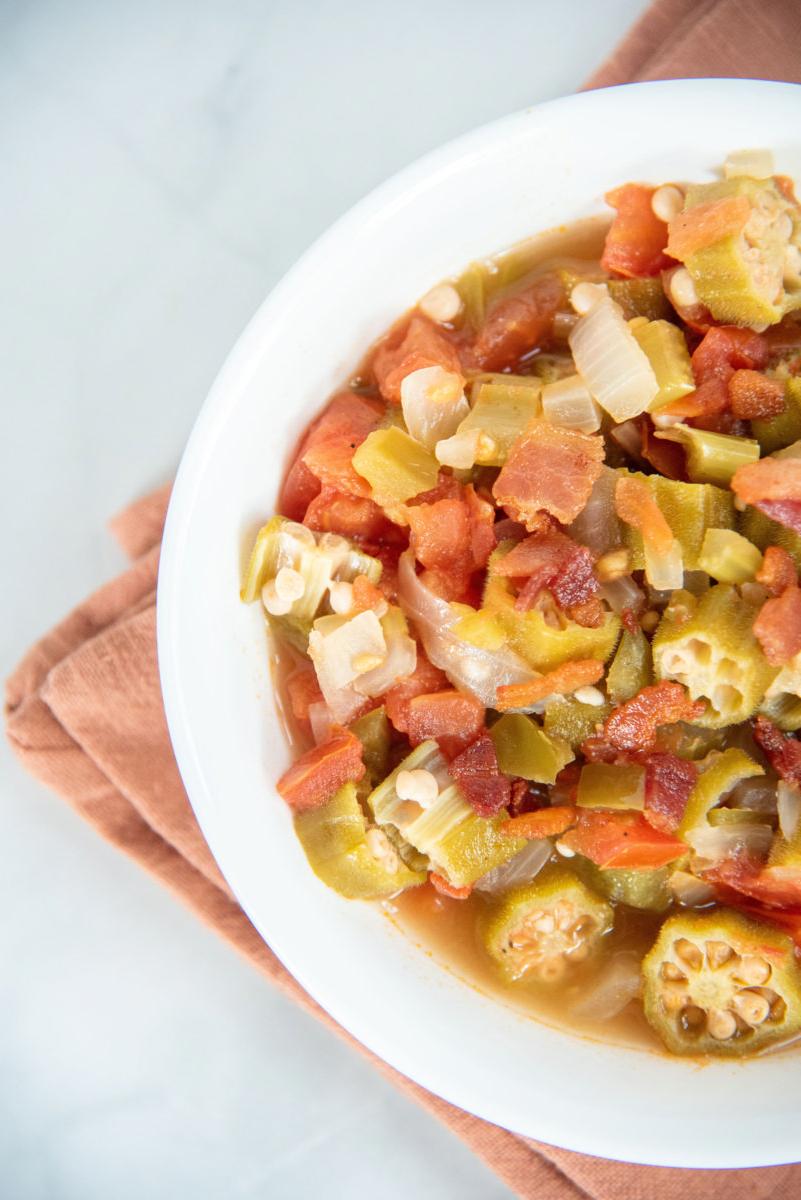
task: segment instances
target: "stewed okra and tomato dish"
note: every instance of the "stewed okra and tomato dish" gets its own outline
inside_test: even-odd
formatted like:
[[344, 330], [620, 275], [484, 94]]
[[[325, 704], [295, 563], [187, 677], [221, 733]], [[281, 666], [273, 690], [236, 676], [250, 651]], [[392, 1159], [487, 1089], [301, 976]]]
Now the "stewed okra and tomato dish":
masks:
[[343, 897], [390, 902], [394, 914], [532, 1011], [613, 1032], [628, 1020], [675, 1054], [749, 1055], [790, 1041], [801, 1032], [801, 556], [801, 211], [791, 183], [763, 151], [732, 154], [714, 182], [624, 183], [606, 196], [611, 218], [577, 224], [476, 264], [430, 291], [394, 324], [308, 427], [290, 463], [274, 515], [258, 533], [245, 574], [242, 599], [261, 604], [271, 631], [276, 681], [296, 760], [277, 782], [312, 871]]

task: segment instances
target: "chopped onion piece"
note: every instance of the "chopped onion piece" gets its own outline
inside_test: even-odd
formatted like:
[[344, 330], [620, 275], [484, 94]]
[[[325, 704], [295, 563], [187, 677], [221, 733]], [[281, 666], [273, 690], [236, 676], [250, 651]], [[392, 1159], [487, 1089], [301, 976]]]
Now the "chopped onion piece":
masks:
[[774, 160], [772, 152], [766, 149], [745, 149], [730, 153], [724, 161], [723, 172], [726, 179], [741, 176], [749, 176], [755, 179], [769, 178], [774, 172]]
[[398, 596], [407, 618], [413, 623], [431, 662], [444, 671], [455, 686], [474, 695], [487, 707], [495, 707], [497, 687], [532, 680], [538, 676], [517, 654], [507, 649], [495, 651], [484, 650], [461, 639], [452, 632], [452, 626], [460, 619], [447, 602], [431, 592], [416, 575], [413, 557], [407, 552], [400, 557], [398, 572]]
[[750, 825], [724, 825], [714, 826], [706, 824], [692, 830], [686, 836], [686, 840], [700, 860], [708, 866], [715, 865], [726, 859], [741, 854], [747, 854], [759, 858], [766, 858], [772, 844], [773, 832], [771, 826], [758, 824]]
[[674, 538], [668, 551], [659, 553], [654, 550], [652, 542], [647, 539], [643, 539], [646, 578], [649, 584], [654, 588], [661, 591], [668, 591], [682, 588], [684, 580], [684, 571], [682, 547], [678, 539]]
[[469, 412], [469, 405], [463, 391], [463, 380], [459, 375], [437, 365], [414, 370], [404, 377], [400, 386], [402, 411], [409, 434], [428, 449], [433, 449], [438, 441], [449, 438]]
[[324, 701], [318, 701], [309, 705], [308, 715], [315, 744], [319, 745], [329, 737], [333, 720], [330, 708]]
[[481, 430], [477, 428], [469, 428], [461, 431], [436, 443], [434, 452], [438, 462], [453, 469], [467, 470], [474, 466], [479, 452], [479, 447], [482, 434]]
[[669, 877], [669, 886], [677, 902], [685, 907], [701, 907], [711, 902], [715, 896], [715, 891], [713, 885], [689, 872], [681, 870], [674, 870]]
[[627, 608], [639, 613], [645, 607], [645, 595], [630, 574], [602, 583], [600, 590], [600, 595], [609, 605], [612, 610], [619, 615]]
[[778, 783], [777, 792], [777, 807], [779, 826], [783, 837], [789, 841], [797, 835], [801, 821], [801, 793], [798, 788], [783, 780]]
[[568, 339], [578, 372], [595, 400], [619, 423], [646, 411], [659, 392], [659, 385], [647, 356], [635, 339], [625, 320], [620, 306], [609, 298], [604, 298], [591, 307], [576, 325]]
[[382, 663], [372, 670], [359, 676], [354, 683], [354, 688], [359, 694], [369, 697], [380, 696], [401, 678], [413, 674], [417, 661], [417, 649], [415, 641], [405, 632], [401, 630], [393, 631], [386, 635], [387, 654]]
[[375, 613], [369, 609], [348, 620], [337, 617], [323, 617], [316, 621], [309, 637], [309, 655], [315, 667], [320, 688], [336, 723], [346, 723], [362, 705], [365, 698], [356, 692], [353, 683], [359, 676], [360, 660], [385, 657], [387, 650], [383, 629]]
[[474, 887], [483, 892], [497, 894], [516, 886], [531, 882], [549, 860], [553, 850], [551, 842], [547, 839], [531, 840], [517, 855], [505, 863], [493, 869], [476, 881]]
[[630, 951], [622, 951], [613, 955], [611, 961], [600, 971], [591, 984], [584, 987], [578, 1000], [570, 1006], [572, 1014], [580, 1019], [595, 1021], [607, 1021], [615, 1017], [639, 994], [641, 986], [640, 964], [636, 955]]
[[543, 416], [552, 424], [589, 433], [597, 431], [601, 424], [600, 410], [579, 375], [573, 375], [544, 386], [542, 393]]
[[574, 540], [586, 546], [597, 555], [603, 554], [612, 547], [621, 544], [620, 524], [615, 507], [615, 490], [618, 477], [617, 472], [607, 466], [603, 466], [600, 474], [594, 484], [588, 501], [583, 510], [568, 528], [568, 532]]

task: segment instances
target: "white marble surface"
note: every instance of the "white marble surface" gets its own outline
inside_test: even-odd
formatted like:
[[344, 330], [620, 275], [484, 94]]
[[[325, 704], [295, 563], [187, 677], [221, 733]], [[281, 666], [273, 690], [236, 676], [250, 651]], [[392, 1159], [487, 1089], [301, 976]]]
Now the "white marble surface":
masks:
[[[496, 115], [575, 89], [645, 5], [641, 0], [499, 0], [407, 0], [402, 6], [385, 0], [93, 0], [4, 0], [0, 5], [0, 369], [3, 579], [0, 666], [6, 675], [27, 644], [123, 562], [103, 527], [108, 514], [173, 471], [198, 407], [230, 344], [264, 294], [314, 236], [374, 184], [427, 149]], [[137, 869], [99, 841], [65, 806], [23, 775], [3, 745], [0, 767], [2, 817], [0, 1029], [0, 1195], [11, 1200], [130, 1200], [379, 1196], [384, 1200], [506, 1197], [509, 1191], [452, 1136], [400, 1095], [354, 1053], [287, 1002]]]

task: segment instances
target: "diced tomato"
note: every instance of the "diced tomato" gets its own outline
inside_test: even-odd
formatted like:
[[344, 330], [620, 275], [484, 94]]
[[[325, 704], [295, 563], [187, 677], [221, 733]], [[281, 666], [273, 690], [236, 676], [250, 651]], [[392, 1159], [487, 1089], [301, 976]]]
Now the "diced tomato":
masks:
[[432, 871], [429, 875], [429, 880], [434, 889], [441, 895], [451, 899], [462, 900], [467, 899], [473, 891], [472, 885], [468, 885], [463, 887], [457, 887], [440, 874]]
[[746, 196], [730, 196], [708, 203], [695, 205], [687, 211], [678, 213], [669, 223], [669, 238], [666, 251], [672, 258], [684, 261], [699, 250], [725, 237], [740, 234], [750, 216], [750, 204]]
[[763, 605], [753, 625], [753, 631], [759, 642], [766, 659], [773, 666], [777, 667], [785, 665], [801, 651], [801, 590], [795, 582], [785, 589], [780, 596], [768, 599]]
[[448, 680], [444, 673], [430, 662], [422, 648], [418, 645], [416, 668], [412, 675], [399, 679], [383, 697], [388, 717], [397, 731], [407, 734], [409, 727], [409, 702], [416, 696], [441, 690], [448, 687]]
[[587, 809], [579, 812], [577, 824], [563, 835], [561, 840], [568, 848], [588, 858], [601, 868], [616, 869], [632, 869], [662, 867], [688, 853], [684, 842], [656, 829], [639, 813]]
[[606, 194], [605, 200], [617, 211], [605, 240], [601, 264], [605, 270], [627, 277], [654, 276], [672, 264], [665, 252], [668, 239], [668, 225], [654, 214], [651, 203], [655, 188], [630, 182]]
[[719, 424], [720, 418], [729, 409], [730, 398], [726, 380], [718, 376], [711, 376], [698, 384], [696, 390], [671, 402], [663, 408], [662, 412], [700, 426], [705, 426], [711, 423]]
[[728, 381], [736, 370], [759, 370], [768, 363], [768, 344], [763, 336], [745, 328], [724, 325], [711, 328], [701, 341], [691, 357], [694, 376], [698, 384], [715, 375]]
[[801, 906], [801, 869], [793, 868], [764, 867], [762, 863], [747, 855], [741, 855], [724, 861], [704, 873], [705, 878], [759, 902], [763, 905], [798, 910]]
[[381, 420], [382, 404], [352, 392], [343, 392], [334, 397], [304, 436], [283, 484], [279, 500], [279, 510], [291, 519], [301, 521], [309, 505], [320, 491], [323, 481], [351, 495], [368, 495], [369, 489], [349, 464], [353, 452]]
[[674, 541], [674, 535], [665, 517], [654, 499], [649, 487], [640, 479], [633, 476], [621, 476], [617, 482], [615, 490], [615, 510], [622, 521], [640, 531], [645, 541], [649, 543], [657, 554], [669, 553]]
[[345, 537], [362, 541], [377, 540], [389, 540], [402, 544], [405, 540], [403, 531], [389, 521], [381, 508], [368, 497], [348, 495], [328, 486], [324, 486], [309, 504], [302, 521], [307, 527], [316, 531], [333, 532]]
[[443, 594], [448, 599], [461, 599], [464, 595], [473, 572], [484, 567], [495, 545], [493, 529], [494, 512], [492, 506], [477, 496], [472, 487], [464, 488], [458, 498], [437, 500], [433, 503], [411, 506], [406, 509], [411, 533], [411, 546], [417, 560], [425, 567], [437, 573], [446, 590]]
[[303, 461], [301, 451], [290, 466], [283, 482], [278, 502], [279, 511], [292, 520], [302, 523], [310, 505], [321, 489], [321, 482], [308, 468]]
[[747, 369], [739, 369], [734, 371], [728, 382], [728, 388], [733, 414], [738, 418], [747, 420], [771, 418], [781, 413], [785, 410], [784, 386], [780, 381], [771, 378], [758, 371]]
[[793, 734], [784, 734], [774, 723], [764, 716], [757, 716], [754, 723], [754, 735], [755, 739], [766, 755], [772, 767], [783, 780], [801, 786], [801, 743]]
[[536, 679], [522, 683], [497, 687], [496, 706], [499, 711], [529, 707], [551, 695], [568, 694], [580, 687], [593, 685], [603, 677], [603, 663], [596, 659], [586, 659], [564, 663]]
[[314, 667], [309, 663], [304, 663], [298, 667], [287, 676], [285, 684], [293, 716], [299, 721], [307, 721], [309, 705], [322, 701], [323, 697], [319, 685]]
[[560, 835], [576, 823], [578, 816], [577, 808], [567, 805], [559, 805], [540, 809], [536, 811], [522, 814], [504, 821], [500, 828], [503, 836], [516, 837], [534, 840]]
[[616, 708], [605, 721], [603, 735], [609, 745], [622, 751], [645, 751], [654, 744], [658, 728], [679, 721], [692, 722], [704, 712], [704, 705], [700, 702], [692, 702], [683, 686], [673, 681], [662, 681], [642, 689], [633, 697]]
[[443, 330], [418, 312], [407, 321], [400, 322], [379, 345], [374, 354], [371, 365], [372, 371], [382, 396], [392, 403], [400, 404], [400, 386], [403, 379], [413, 371], [423, 368], [438, 365], [449, 371], [462, 373], [458, 349], [448, 338]]
[[[733, 904], [752, 918], [769, 923], [789, 934], [795, 944], [797, 949], [801, 949], [801, 909], [796, 905], [794, 909], [786, 908], [775, 908], [765, 907], [757, 903], [743, 903], [740, 896], [739, 900], [736, 895], [727, 901]], [[801, 897], [797, 903], [801, 904]]]
[[759, 505], [766, 501], [801, 501], [801, 459], [787, 458], [782, 459], [768, 457], [738, 468], [731, 481], [731, 488], [741, 501], [747, 504]]
[[360, 574], [354, 578], [352, 585], [352, 594], [353, 602], [351, 611], [355, 614], [375, 608], [386, 603], [384, 594], [381, 589], [372, 583], [366, 575]]
[[563, 611], [575, 605], [581, 605], [596, 595], [599, 589], [599, 584], [594, 574], [593, 556], [587, 547], [580, 545], [559, 530], [554, 529], [543, 533], [534, 533], [513, 547], [510, 552], [498, 561], [496, 568], [497, 574], [525, 581], [519, 593], [515, 606], [521, 612], [531, 608], [542, 590], [548, 588]]
[[671, 834], [677, 830], [684, 815], [688, 799], [698, 777], [698, 769], [694, 762], [682, 759], [672, 753], [654, 753], [645, 758], [645, 816], [649, 823], [663, 832]]
[[604, 458], [604, 445], [600, 437], [558, 427], [536, 419], [513, 445], [493, 487], [495, 501], [513, 518], [533, 530], [537, 527], [542, 509], [564, 524], [572, 522], [585, 507], [595, 482], [600, 475]]
[[449, 772], [459, 786], [464, 797], [479, 815], [486, 818], [492, 817], [508, 806], [511, 798], [511, 784], [509, 779], [500, 772], [494, 744], [488, 733], [484, 731], [453, 759], [449, 766]]
[[457, 755], [474, 740], [484, 726], [485, 707], [475, 698], [452, 688], [438, 692], [414, 696], [408, 703], [408, 735], [413, 747], [430, 738], [437, 740], [443, 752], [449, 758]]
[[329, 739], [300, 756], [281, 777], [277, 784], [277, 790], [294, 811], [301, 812], [320, 807], [328, 802], [339, 788], [349, 781], [358, 782], [365, 774], [365, 766], [362, 760], [362, 743], [350, 731], [337, 730]]
[[554, 314], [565, 299], [564, 287], [560, 278], [555, 272], [544, 275], [514, 294], [502, 297], [491, 305], [474, 344], [473, 353], [476, 365], [485, 371], [500, 371], [512, 367], [550, 336]]
[[764, 585], [773, 596], [778, 596], [788, 587], [798, 582], [795, 566], [791, 557], [785, 549], [777, 546], [768, 546], [764, 553], [762, 563], [755, 576], [756, 581]]
[[631, 607], [625, 607], [621, 614], [621, 620], [624, 628], [634, 636], [640, 631], [640, 627], [636, 611]]

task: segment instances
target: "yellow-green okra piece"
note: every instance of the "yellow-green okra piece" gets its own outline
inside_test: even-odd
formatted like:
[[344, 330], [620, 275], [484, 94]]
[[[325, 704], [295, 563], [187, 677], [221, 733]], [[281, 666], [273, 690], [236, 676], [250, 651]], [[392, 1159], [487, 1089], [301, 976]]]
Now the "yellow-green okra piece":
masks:
[[653, 668], [650, 643], [641, 629], [637, 628], [635, 632], [624, 630], [616, 651], [608, 669], [606, 681], [607, 692], [613, 705], [617, 706], [629, 699], [646, 686], [653, 682]]
[[490, 729], [490, 735], [494, 744], [500, 770], [508, 775], [550, 785], [554, 783], [558, 774], [575, 757], [567, 742], [544, 731], [534, 719], [522, 713], [506, 713]]
[[555, 697], [549, 701], [544, 714], [543, 725], [544, 731], [552, 737], [564, 740], [575, 752], [588, 737], [597, 733], [613, 709], [609, 701], [597, 706], [578, 701], [573, 697]]
[[713, 751], [699, 764], [700, 773], [690, 794], [682, 821], [677, 832], [679, 837], [685, 837], [692, 831], [707, 823], [711, 813], [739, 783], [747, 779], [764, 775], [764, 768], [738, 747], [730, 747], [722, 751]]
[[[671, 480], [661, 476], [627, 472], [645, 483], [681, 546], [684, 569], [690, 571], [698, 569], [699, 556], [706, 531], [710, 528], [730, 528], [734, 527], [735, 513], [732, 494], [710, 483], [687, 483]], [[632, 556], [632, 570], [645, 570], [645, 559], [641, 534], [626, 524], [623, 531], [624, 540]]]
[[642, 964], [644, 988], [643, 999], [646, 1018], [669, 1050], [675, 1054], [739, 1056], [751, 1054], [792, 1037], [801, 1029], [801, 973], [790, 937], [773, 926], [751, 920], [730, 909], [719, 908], [707, 913], [683, 913], [668, 918]]
[[666, 298], [661, 278], [657, 277], [644, 277], [625, 279], [609, 280], [606, 285], [611, 297], [620, 307], [626, 320], [630, 320], [639, 317], [645, 317], [651, 322], [671, 317], [672, 309]]
[[786, 550], [792, 558], [797, 569], [801, 571], [801, 535], [771, 519], [754, 507], [748, 506], [740, 515], [739, 530], [746, 538], [763, 551], [770, 545], [776, 545]]
[[672, 895], [669, 885], [670, 875], [677, 865], [672, 863], [670, 867], [625, 869], [615, 868], [601, 868], [582, 856], [576, 855], [571, 862], [572, 868], [598, 893], [616, 904], [624, 904], [632, 908], [660, 913], [670, 906]]
[[790, 377], [785, 382], [785, 410], [770, 419], [752, 419], [751, 426], [753, 435], [759, 443], [764, 456], [787, 447], [801, 438], [801, 377]]

